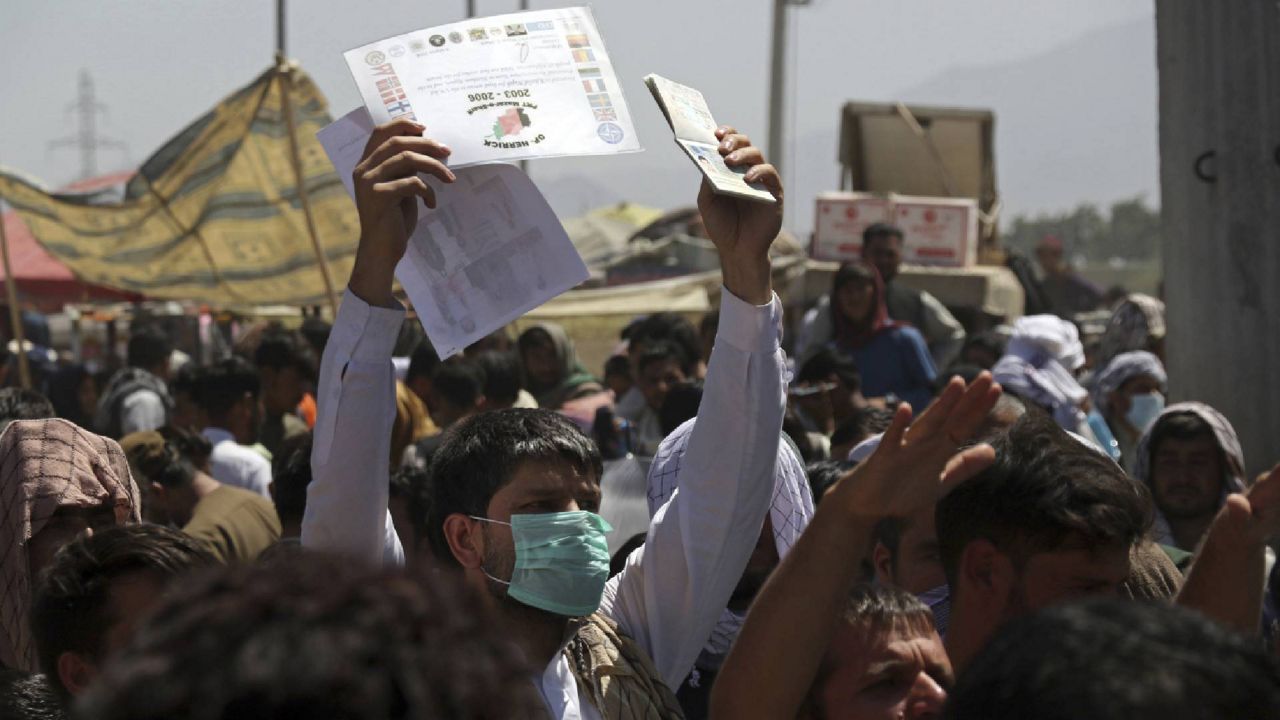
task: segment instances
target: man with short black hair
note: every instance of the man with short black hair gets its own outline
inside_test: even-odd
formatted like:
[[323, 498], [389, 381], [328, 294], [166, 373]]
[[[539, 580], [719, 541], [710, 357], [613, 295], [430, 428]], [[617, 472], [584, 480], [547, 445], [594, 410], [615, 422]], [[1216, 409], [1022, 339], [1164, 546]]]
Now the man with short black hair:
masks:
[[475, 354], [474, 361], [484, 374], [483, 398], [483, 411], [489, 411], [505, 409], [517, 406], [521, 390], [521, 370], [518, 357], [514, 352], [490, 350]]
[[101, 672], [107, 659], [126, 645], [140, 621], [159, 601], [169, 582], [183, 574], [214, 564], [214, 559], [198, 541], [179, 531], [156, 525], [139, 524], [111, 528], [78, 538], [59, 551], [39, 582], [32, 608], [32, 628], [41, 661], [41, 670], [68, 705], [69, 698], [80, 695]]
[[[779, 202], [765, 205], [716, 194], [704, 183], [698, 205], [720, 257], [724, 283], [721, 322], [698, 420], [692, 425], [676, 475], [680, 488], [651, 522], [645, 547], [629, 556], [626, 568], [610, 581], [606, 522], [598, 515], [602, 461], [598, 449], [568, 418], [547, 410], [508, 410], [476, 415], [455, 427], [431, 463], [431, 546], [441, 564], [457, 573], [501, 614], [510, 638], [538, 670], [534, 681], [549, 715], [558, 718], [671, 717], [680, 712], [671, 689], [686, 677], [742, 577], [770, 511], [784, 400], [785, 357], [780, 348], [781, 305], [773, 291], [768, 250], [781, 228], [782, 190], [779, 176], [747, 138], [729, 127], [716, 131], [727, 165], [746, 169], [744, 179], [768, 187]], [[419, 173], [450, 183], [456, 178], [442, 162], [450, 151], [422, 135], [424, 127], [403, 118], [375, 129], [354, 175], [362, 231], [354, 268], [321, 369], [321, 406], [303, 537], [308, 548], [340, 552], [364, 562], [403, 562], [404, 553], [389, 519], [385, 454], [390, 431], [393, 378], [389, 352], [404, 314], [392, 292], [393, 276], [415, 224], [418, 197], [434, 208], [436, 197]]]
[[254, 361], [261, 379], [261, 394], [264, 413], [258, 440], [272, 455], [278, 451], [286, 439], [308, 432], [307, 424], [297, 415], [297, 409], [309, 385], [314, 382], [315, 360], [308, 346], [299, 335], [278, 329], [264, 333], [254, 353]]
[[1280, 718], [1280, 664], [1254, 640], [1243, 637], [1198, 614], [1168, 605], [1099, 598], [1049, 609], [1007, 624], [972, 662], [953, 691], [944, 716], [953, 720], [1066, 720], [1085, 717], [1094, 720], [1201, 720], [1207, 718]]
[[855, 362], [846, 354], [836, 352], [830, 348], [824, 347], [811, 354], [801, 366], [796, 378], [797, 388], [792, 395], [806, 430], [830, 436], [861, 409], [868, 407], [868, 403], [861, 391], [861, 377]]
[[24, 388], [11, 387], [0, 389], [0, 433], [14, 420], [35, 420], [52, 418], [57, 416], [56, 411], [50, 400], [40, 393]]
[[936, 367], [946, 368], [959, 352], [966, 335], [963, 325], [930, 293], [895, 282], [902, 264], [903, 234], [900, 228], [884, 223], [876, 223], [863, 230], [862, 258], [876, 267], [884, 284], [884, 297], [891, 320], [908, 323], [921, 332], [928, 346]]
[[982, 472], [952, 488], [937, 504], [935, 519], [942, 564], [950, 587], [951, 619], [946, 642], [952, 662], [961, 672], [1001, 625], [1015, 617], [1077, 597], [1115, 593], [1130, 573], [1130, 551], [1145, 534], [1153, 521], [1150, 494], [1106, 456], [1066, 433], [1044, 414], [1028, 413], [991, 441], [996, 460]]
[[422, 578], [379, 572], [337, 559], [303, 554], [287, 560], [211, 573], [168, 595], [126, 650], [115, 657], [101, 680], [77, 704], [83, 720], [171, 720], [183, 718], [343, 718], [347, 720], [470, 718], [477, 720], [531, 719], [545, 716], [527, 680], [531, 669], [494, 618], [449, 576]]
[[131, 329], [127, 352], [127, 366], [114, 374], [103, 391], [94, 420], [96, 427], [110, 438], [117, 439], [134, 432], [154, 430], [167, 424], [173, 405], [166, 386], [170, 373], [170, 357], [173, 351], [172, 342], [160, 328], [152, 326], [140, 326]]
[[429, 339], [424, 338], [411, 353], [409, 365], [403, 382], [430, 410], [431, 382], [434, 371], [440, 365], [441, 361]]
[[633, 450], [637, 455], [653, 457], [666, 434], [661, 423], [661, 412], [668, 393], [673, 386], [688, 379], [684, 369], [688, 364], [680, 349], [672, 342], [660, 340], [645, 346], [638, 356], [638, 365], [636, 375], [638, 388], [645, 400], [645, 407], [633, 420]]
[[300, 543], [302, 521], [305, 513], [306, 493], [312, 478], [310, 463], [312, 448], [312, 434], [309, 432], [287, 439], [273, 459], [271, 495], [281, 526], [281, 543]]
[[481, 411], [486, 399], [484, 392], [486, 377], [483, 369], [475, 361], [461, 359], [439, 365], [432, 374], [430, 400], [427, 404], [434, 423], [443, 430]]
[[196, 399], [210, 423], [201, 431], [213, 446], [210, 462], [210, 473], [218, 482], [252, 491], [266, 498], [270, 499], [271, 465], [265, 457], [248, 446], [256, 442], [261, 422], [260, 381], [255, 368], [242, 358], [233, 356], [206, 368], [199, 380]]

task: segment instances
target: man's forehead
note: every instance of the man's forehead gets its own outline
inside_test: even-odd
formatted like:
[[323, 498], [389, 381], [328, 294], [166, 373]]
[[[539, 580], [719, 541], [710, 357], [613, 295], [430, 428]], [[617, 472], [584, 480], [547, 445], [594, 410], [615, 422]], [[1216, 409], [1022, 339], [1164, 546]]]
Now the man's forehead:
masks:
[[1160, 444], [1157, 453], [1215, 453], [1218, 449], [1217, 441], [1210, 433], [1205, 433], [1187, 438], [1165, 438]]

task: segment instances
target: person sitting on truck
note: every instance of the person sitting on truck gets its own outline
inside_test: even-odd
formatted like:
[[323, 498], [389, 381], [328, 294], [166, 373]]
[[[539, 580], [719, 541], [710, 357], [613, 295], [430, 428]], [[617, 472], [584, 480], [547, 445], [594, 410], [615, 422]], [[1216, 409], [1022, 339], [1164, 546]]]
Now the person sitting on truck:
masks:
[[903, 231], [898, 227], [883, 223], [875, 223], [863, 231], [862, 257], [877, 268], [884, 283], [886, 305], [891, 319], [909, 324], [918, 330], [924, 337], [936, 367], [947, 367], [959, 352], [966, 336], [964, 327], [937, 298], [925, 291], [909, 287], [896, 281], [899, 275], [903, 254]]

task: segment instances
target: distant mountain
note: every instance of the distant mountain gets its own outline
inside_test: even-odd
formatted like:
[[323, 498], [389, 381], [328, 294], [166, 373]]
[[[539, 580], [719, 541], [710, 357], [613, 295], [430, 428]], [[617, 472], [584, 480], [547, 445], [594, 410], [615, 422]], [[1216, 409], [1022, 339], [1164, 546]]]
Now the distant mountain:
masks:
[[[997, 184], [1004, 202], [1004, 216], [1070, 208], [1084, 201], [1102, 204], [1144, 193], [1152, 205], [1159, 205], [1157, 77], [1153, 18], [1100, 29], [1028, 58], [1001, 64], [952, 68], [891, 98], [848, 98], [852, 100], [899, 100], [909, 103], [994, 109], [996, 116]], [[838, 188], [838, 165], [835, 161], [838, 128], [834, 122], [830, 128], [800, 136], [795, 153], [807, 163], [803, 177], [792, 179], [794, 203], [790, 224], [807, 236], [812, 224], [812, 203], [815, 193]]]

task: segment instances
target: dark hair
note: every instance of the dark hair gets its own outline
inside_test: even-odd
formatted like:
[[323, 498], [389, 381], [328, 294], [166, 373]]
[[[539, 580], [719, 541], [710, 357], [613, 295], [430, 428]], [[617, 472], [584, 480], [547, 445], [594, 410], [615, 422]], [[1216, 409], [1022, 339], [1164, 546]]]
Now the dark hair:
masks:
[[79, 391], [86, 379], [96, 383], [96, 380], [84, 364], [76, 363], [61, 367], [52, 374], [47, 383], [48, 398], [56, 412], [57, 416], [71, 421], [82, 427], [89, 428], [94, 418], [84, 416], [80, 406]]
[[363, 569], [356, 563], [304, 553], [279, 563], [231, 568], [209, 575], [172, 594], [140, 630], [129, 648], [115, 657], [102, 678], [80, 701], [83, 720], [159, 720], [163, 718], [292, 718], [325, 717], [353, 720], [535, 717], [544, 710], [528, 679], [532, 671], [515, 645], [467, 589], [445, 575], [422, 578]]
[[131, 328], [127, 348], [127, 362], [129, 366], [148, 370], [158, 367], [167, 362], [173, 350], [173, 345], [167, 334], [160, 327], [153, 325], [145, 325]]
[[205, 371], [205, 367], [197, 365], [193, 362], [189, 362], [180, 367], [170, 380], [170, 391], [172, 395], [186, 394], [194, 401], [198, 398], [199, 387]]
[[474, 358], [475, 365], [482, 371], [484, 378], [483, 393], [489, 402], [504, 406], [510, 406], [517, 401], [521, 387], [521, 370], [519, 358], [514, 352], [509, 352], [489, 350], [479, 353]]
[[400, 323], [397, 339], [392, 351], [393, 357], [407, 357], [426, 339], [425, 331], [419, 319], [415, 317], [411, 317]]
[[311, 455], [313, 444], [313, 436], [310, 431], [286, 439], [275, 454], [272, 469], [272, 495], [277, 514], [282, 523], [301, 522], [305, 513], [307, 489], [312, 480]]
[[630, 333], [629, 340], [632, 347], [644, 348], [660, 341], [670, 342], [679, 349], [683, 372], [687, 375], [694, 375], [696, 368], [696, 363], [701, 357], [701, 342], [697, 329], [684, 316], [671, 312], [661, 312], [652, 314], [640, 321]]
[[1255, 640], [1239, 635], [1201, 615], [1172, 604], [1097, 597], [1086, 601], [1058, 606], [1014, 620], [1003, 627], [972, 662], [949, 697], [944, 716], [954, 720], [1032, 718], [1051, 720], [1088, 717], [1098, 720], [1189, 720], [1265, 718], [1280, 717], [1280, 663]]
[[1184, 440], [1192, 440], [1206, 437], [1213, 441], [1218, 453], [1221, 468], [1225, 472], [1227, 468], [1224, 456], [1211, 426], [1201, 417], [1195, 413], [1187, 411], [1165, 414], [1152, 426], [1148, 448], [1149, 454], [1148, 461], [1152, 463], [1161, 445], [1167, 439]]
[[877, 222], [864, 229], [862, 236], [863, 245], [864, 247], [873, 240], [883, 237], [889, 237], [896, 238], [900, 243], [904, 237], [902, 230], [896, 226], [887, 223]]
[[57, 413], [52, 403], [43, 395], [35, 391], [18, 387], [0, 388], [0, 428], [7, 426], [10, 422], [18, 420], [37, 420], [57, 417]]
[[807, 359], [801, 366], [796, 379], [800, 382], [815, 382], [824, 381], [833, 375], [855, 392], [861, 389], [861, 377], [856, 364], [851, 357], [844, 354], [838, 353], [829, 348], [822, 348]]
[[682, 424], [696, 416], [701, 402], [704, 390], [703, 381], [695, 379], [688, 379], [675, 384], [669, 389], [658, 414], [660, 427], [664, 437], [670, 434]]
[[130, 445], [127, 450], [128, 461], [144, 479], [168, 488], [188, 487], [193, 481], [198, 467], [203, 467], [212, 452], [212, 444], [201, 435], [174, 426], [165, 426], [158, 431], [159, 439], [140, 442]]
[[31, 625], [43, 671], [57, 690], [65, 697], [66, 693], [57, 670], [58, 659], [63, 653], [72, 652], [102, 659], [104, 638], [116, 618], [111, 617], [110, 585], [117, 579], [138, 572], [149, 572], [167, 579], [196, 568], [210, 566], [216, 561], [200, 542], [179, 531], [150, 523], [114, 527], [75, 540], [62, 548], [42, 575], [32, 604]]
[[627, 561], [632, 553], [637, 549], [645, 544], [647, 537], [647, 533], [643, 532], [634, 535], [613, 554], [610, 561], [610, 567], [609, 576], [610, 578], [622, 572], [626, 567]]
[[659, 340], [643, 346], [637, 362], [637, 372], [642, 373], [651, 364], [662, 362], [673, 362], [683, 370], [689, 365], [687, 358], [675, 343], [667, 340]]
[[483, 394], [486, 381], [485, 373], [474, 360], [459, 360], [454, 362], [441, 363], [432, 374], [432, 390], [457, 408], [471, 408]]
[[312, 349], [315, 357], [322, 357], [332, 328], [328, 322], [318, 317], [308, 317], [301, 323], [300, 332]]
[[390, 477], [390, 497], [405, 497], [408, 502], [408, 512], [415, 545], [429, 540], [429, 526], [428, 522], [430, 502], [429, 467], [430, 457], [427, 457], [426, 466], [414, 465], [405, 465], [396, 470]]
[[408, 383], [420, 377], [430, 378], [441, 361], [434, 347], [428, 338], [423, 338], [414, 349], [411, 354], [408, 368], [406, 372], [405, 382]]
[[254, 353], [254, 364], [259, 368], [267, 367], [277, 371], [292, 367], [302, 378], [314, 381], [316, 376], [317, 364], [311, 348], [299, 334], [278, 329], [267, 332], [262, 336]]
[[47, 678], [41, 674], [30, 674], [17, 670], [0, 667], [0, 717], [4, 720], [63, 720], [66, 716], [62, 701]]
[[1005, 355], [1008, 342], [1006, 338], [995, 332], [988, 330], [969, 335], [964, 342], [960, 355], [962, 358], [968, 350], [974, 348], [984, 350], [997, 359]]
[[614, 355], [607, 359], [604, 368], [604, 378], [614, 375], [622, 375], [630, 377], [630, 359], [625, 355]]
[[215, 421], [223, 416], [246, 395], [257, 398], [260, 393], [260, 380], [255, 367], [241, 357], [231, 356], [208, 367], [198, 377], [195, 397], [196, 403], [208, 413]]
[[1021, 560], [1035, 553], [1057, 548], [1074, 536], [1084, 541], [1090, 547], [1131, 546], [1145, 534], [1153, 520], [1153, 507], [1148, 489], [1125, 474], [1112, 460], [1070, 436], [1046, 416], [1026, 413], [1010, 429], [990, 440], [997, 458], [985, 471], [951, 489], [937, 504], [935, 515], [942, 563], [954, 594], [958, 562], [965, 547], [975, 539], [987, 539], [1003, 552]]
[[581, 473], [599, 479], [603, 470], [601, 457], [596, 445], [567, 418], [555, 412], [542, 409], [508, 409], [473, 416], [454, 426], [432, 460], [430, 467], [430, 499], [428, 511], [428, 531], [433, 551], [439, 559], [452, 566], [457, 564], [443, 534], [444, 520], [452, 513], [486, 517], [489, 503], [495, 493], [508, 482], [522, 463], [538, 460], [556, 460], [568, 463]]
[[815, 505], [820, 503], [827, 490], [858, 464], [844, 459], [832, 459], [810, 463], [806, 466], [806, 473]]
[[856, 410], [853, 415], [838, 426], [831, 436], [831, 445], [836, 446], [861, 442], [872, 436], [885, 432], [891, 423], [894, 415], [892, 410], [867, 406]]

